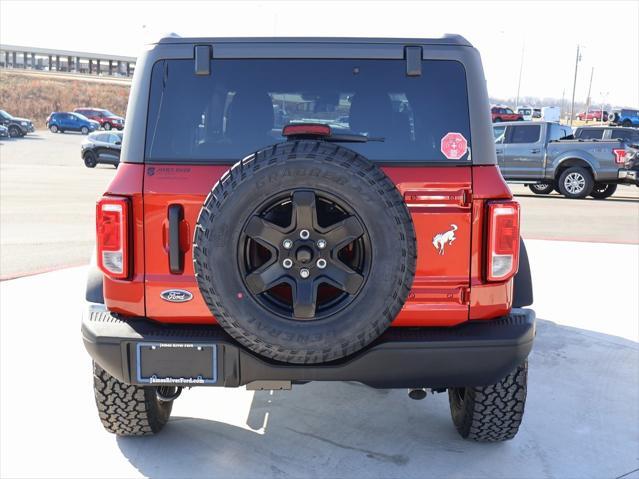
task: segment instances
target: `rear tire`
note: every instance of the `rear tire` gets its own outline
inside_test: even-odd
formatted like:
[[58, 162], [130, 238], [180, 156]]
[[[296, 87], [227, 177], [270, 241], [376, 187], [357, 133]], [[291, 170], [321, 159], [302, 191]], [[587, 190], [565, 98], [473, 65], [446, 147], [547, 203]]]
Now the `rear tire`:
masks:
[[160, 431], [168, 421], [171, 413], [173, 401], [160, 401], [156, 395], [157, 387], [142, 387], [123, 383], [109, 374], [94, 362], [94, 393], [100, 419], [105, 429], [119, 436], [138, 436], [151, 435]]
[[86, 127], [82, 127], [81, 130], [82, 135], [88, 135], [89, 131], [90, 130]]
[[97, 164], [96, 156], [93, 152], [89, 151], [84, 156], [84, 162], [86, 167], [90, 168], [94, 168]]
[[518, 432], [523, 416], [527, 392], [527, 361], [525, 361], [496, 384], [481, 387], [449, 388], [449, 401], [452, 419], [457, 430], [462, 437], [471, 440], [485, 442], [494, 442], [512, 439]]
[[623, 127], [632, 127], [632, 122], [629, 120], [624, 120], [622, 124]]
[[586, 168], [577, 166], [573, 167], [570, 167], [563, 171], [559, 179], [558, 184], [561, 194], [568, 198], [575, 199], [582, 199], [589, 195], [593, 189], [594, 183], [592, 175]]
[[609, 184], [595, 183], [594, 187], [590, 194], [590, 196], [596, 199], [605, 199], [613, 195], [617, 188], [617, 184]]
[[9, 127], [9, 132], [8, 130], [9, 136], [9, 137], [13, 138], [17, 138], [21, 136], [21, 132], [19, 128], [13, 125]]
[[535, 194], [539, 195], [546, 194], [550, 194], [555, 188], [554, 184], [550, 183], [536, 183], [538, 184], [533, 184], [529, 185], [529, 189]]
[[103, 125], [104, 130], [109, 131], [112, 129], [112, 125], [110, 123], [106, 122]]

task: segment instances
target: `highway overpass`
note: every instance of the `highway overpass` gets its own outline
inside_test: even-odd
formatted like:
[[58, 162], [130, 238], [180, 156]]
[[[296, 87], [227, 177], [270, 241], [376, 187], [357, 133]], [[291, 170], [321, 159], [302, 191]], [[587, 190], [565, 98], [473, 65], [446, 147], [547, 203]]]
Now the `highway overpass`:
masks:
[[131, 57], [98, 53], [81, 52], [56, 49], [0, 44], [0, 64], [2, 68], [75, 73], [90, 75], [103, 75], [123, 77], [130, 77], [134, 74], [136, 58]]

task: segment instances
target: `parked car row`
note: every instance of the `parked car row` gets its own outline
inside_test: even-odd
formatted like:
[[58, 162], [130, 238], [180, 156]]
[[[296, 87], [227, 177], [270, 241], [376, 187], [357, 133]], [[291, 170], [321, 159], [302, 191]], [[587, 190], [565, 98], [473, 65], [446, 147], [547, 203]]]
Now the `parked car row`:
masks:
[[114, 129], [123, 130], [124, 126], [124, 118], [104, 109], [96, 108], [77, 108], [72, 112], [52, 112], [46, 120], [46, 127], [53, 133], [63, 133], [66, 131], [73, 131], [80, 132], [85, 135], [102, 128], [107, 131]]
[[[124, 118], [107, 110], [98, 108], [77, 108], [72, 112], [52, 112], [46, 120], [46, 126], [52, 133], [63, 133], [66, 131], [72, 131], [79, 132], [86, 135], [97, 130], [102, 129], [109, 131], [113, 129], [124, 130]], [[33, 121], [29, 119], [16, 117], [4, 110], [0, 110], [0, 137], [7, 137], [16, 138], [23, 137], [28, 134], [35, 131]]]
[[536, 108], [529, 106], [519, 106], [515, 109], [505, 106], [500, 106], [496, 105], [491, 108], [491, 114], [493, 123], [496, 123], [508, 121], [529, 121], [538, 119], [542, 119], [547, 121], [556, 122], [560, 120], [560, 107], [550, 107]]
[[613, 110], [611, 113], [603, 109], [592, 108], [587, 111], [580, 112], [576, 116], [576, 118], [581, 121], [589, 121], [608, 122], [612, 125], [615, 125], [627, 127], [639, 127], [639, 110], [622, 108]]

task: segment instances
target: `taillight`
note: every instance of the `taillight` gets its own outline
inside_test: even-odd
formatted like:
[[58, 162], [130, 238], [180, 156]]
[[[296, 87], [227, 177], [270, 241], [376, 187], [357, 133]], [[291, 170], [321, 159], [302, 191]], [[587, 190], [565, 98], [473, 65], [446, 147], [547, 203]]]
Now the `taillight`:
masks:
[[128, 238], [129, 206], [129, 199], [120, 197], [104, 197], [97, 204], [96, 215], [97, 258], [100, 269], [108, 276], [121, 279], [129, 277], [129, 242]]
[[517, 272], [519, 264], [520, 224], [519, 203], [512, 201], [506, 202], [492, 202], [488, 204], [488, 237], [487, 260], [487, 281], [504, 281], [510, 278]]
[[625, 160], [626, 154], [626, 150], [624, 149], [613, 149], [613, 153], [615, 157], [615, 163], [619, 164], [623, 164]]

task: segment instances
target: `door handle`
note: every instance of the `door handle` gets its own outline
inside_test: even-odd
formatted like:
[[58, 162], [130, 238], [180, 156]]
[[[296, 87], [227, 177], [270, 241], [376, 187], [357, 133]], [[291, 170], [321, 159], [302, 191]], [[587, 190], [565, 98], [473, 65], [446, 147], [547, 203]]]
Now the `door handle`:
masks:
[[540, 149], [533, 149], [532, 148], [531, 153], [539, 153], [540, 151]]
[[169, 269], [172, 274], [180, 274], [183, 270], [184, 256], [180, 249], [180, 223], [183, 218], [183, 208], [181, 205], [173, 204], [168, 207], [169, 237]]

